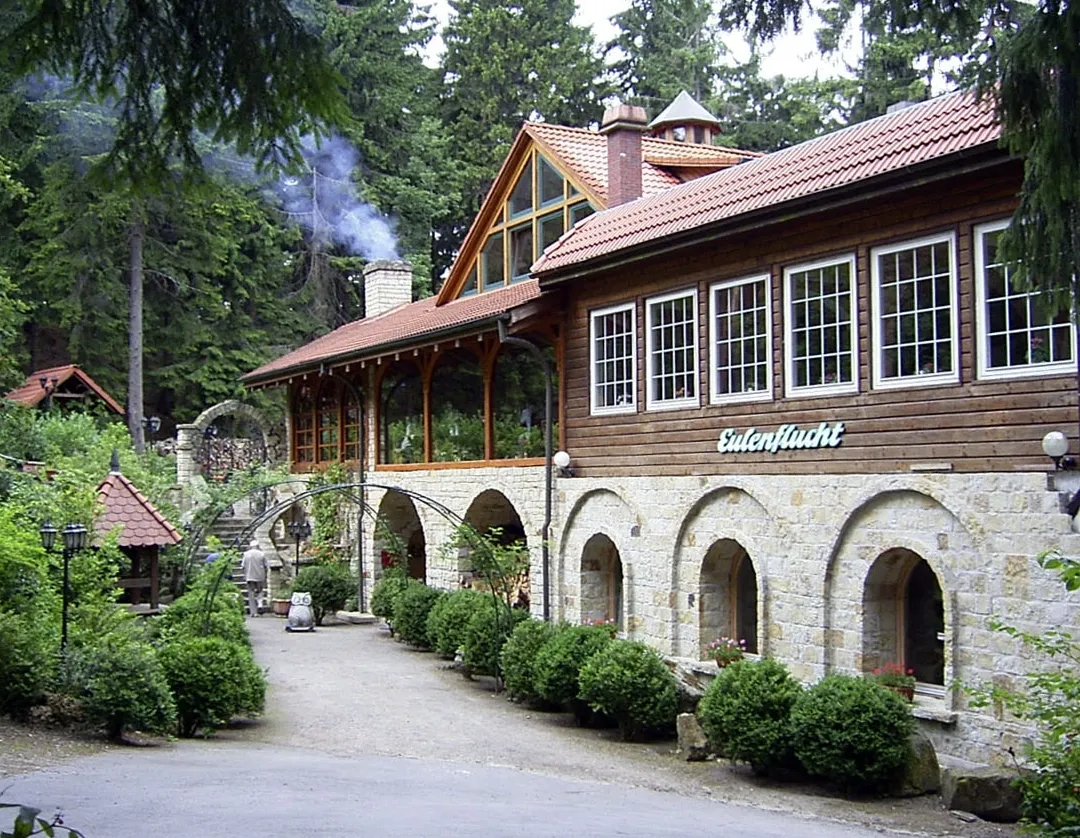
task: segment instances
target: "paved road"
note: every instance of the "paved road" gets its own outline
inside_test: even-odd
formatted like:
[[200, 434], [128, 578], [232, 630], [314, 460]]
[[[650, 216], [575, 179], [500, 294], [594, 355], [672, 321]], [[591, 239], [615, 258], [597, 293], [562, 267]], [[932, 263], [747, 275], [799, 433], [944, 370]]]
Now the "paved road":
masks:
[[[286, 635], [279, 620], [266, 617], [250, 622], [258, 658], [268, 668], [271, 687], [266, 717], [251, 727], [223, 732], [213, 739], [111, 751], [8, 780], [4, 798], [65, 811], [69, 823], [94, 838], [209, 836], [669, 836], [682, 835], [848, 837], [879, 835], [890, 828], [921, 829], [923, 820], [897, 819], [894, 804], [793, 796], [790, 790], [737, 782], [723, 765], [689, 765], [671, 757], [671, 742], [648, 746], [621, 744], [613, 732], [579, 731], [565, 715], [529, 712], [491, 693], [488, 684], [467, 681], [431, 655], [408, 651], [374, 626], [334, 626], [309, 635]], [[927, 803], [915, 812], [932, 826], [941, 820], [949, 829], [927, 829], [942, 835], [953, 827]]]

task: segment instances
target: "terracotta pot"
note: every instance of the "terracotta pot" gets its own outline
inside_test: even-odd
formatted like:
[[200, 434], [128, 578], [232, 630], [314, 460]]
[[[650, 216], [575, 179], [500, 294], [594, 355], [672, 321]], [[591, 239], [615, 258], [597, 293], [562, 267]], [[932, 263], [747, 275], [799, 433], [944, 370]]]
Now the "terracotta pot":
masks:
[[887, 688], [895, 692], [905, 699], [908, 703], [913, 703], [914, 699], [914, 687], [894, 686], [888, 686]]
[[291, 602], [289, 599], [274, 599], [272, 602], [272, 611], [275, 615], [284, 616], [288, 614]]

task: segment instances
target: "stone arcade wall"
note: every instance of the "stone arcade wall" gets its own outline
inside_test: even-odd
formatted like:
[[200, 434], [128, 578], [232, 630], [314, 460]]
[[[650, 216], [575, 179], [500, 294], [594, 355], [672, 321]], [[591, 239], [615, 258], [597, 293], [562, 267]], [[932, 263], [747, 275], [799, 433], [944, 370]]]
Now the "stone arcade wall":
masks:
[[[592, 534], [605, 533], [619, 549], [624, 575], [623, 618], [630, 634], [673, 656], [699, 658], [699, 573], [708, 548], [722, 537], [735, 540], [746, 549], [757, 573], [760, 651], [787, 663], [796, 677], [810, 684], [829, 672], [861, 673], [882, 662], [876, 635], [890, 619], [864, 603], [864, 584], [875, 559], [888, 549], [905, 548], [918, 554], [933, 568], [943, 591], [945, 616], [945, 682], [1014, 684], [1028, 666], [1013, 642], [986, 627], [994, 614], [1032, 630], [1080, 624], [1080, 596], [1067, 596], [1055, 576], [1039, 569], [1034, 560], [1041, 551], [1055, 547], [1068, 555], [1080, 555], [1080, 536], [1073, 533], [1059, 492], [1049, 489], [1045, 473], [964, 475], [784, 476], [559, 479], [556, 485], [556, 519], [553, 529], [553, 616], [576, 622], [581, 619], [581, 552]], [[1003, 749], [1020, 741], [1026, 729], [966, 708], [965, 698], [948, 690], [942, 699], [920, 697], [916, 712], [941, 753], [984, 763], [1007, 757]]]

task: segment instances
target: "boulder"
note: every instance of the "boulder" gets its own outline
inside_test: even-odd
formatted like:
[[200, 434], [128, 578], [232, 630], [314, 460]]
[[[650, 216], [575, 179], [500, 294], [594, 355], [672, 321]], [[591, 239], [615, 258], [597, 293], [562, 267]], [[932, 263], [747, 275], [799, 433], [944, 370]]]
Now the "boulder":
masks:
[[1021, 813], [1021, 794], [1016, 785], [1017, 774], [1000, 768], [984, 767], [980, 768], [947, 768], [942, 773], [942, 797], [946, 809], [969, 812], [985, 820], [1004, 823], [1013, 823], [1019, 820]]
[[675, 678], [679, 697], [679, 712], [691, 713], [695, 712], [698, 703], [703, 696], [710, 680], [702, 676], [692, 663], [676, 659], [667, 658], [664, 662]]
[[911, 797], [935, 793], [941, 789], [941, 772], [934, 747], [928, 738], [921, 733], [915, 732], [909, 738], [908, 756], [902, 774], [898, 776], [890, 791], [891, 795], [897, 797]]
[[686, 761], [704, 761], [708, 758], [709, 750], [707, 739], [695, 715], [690, 713], [681, 713], [677, 717], [678, 752], [684, 755]]

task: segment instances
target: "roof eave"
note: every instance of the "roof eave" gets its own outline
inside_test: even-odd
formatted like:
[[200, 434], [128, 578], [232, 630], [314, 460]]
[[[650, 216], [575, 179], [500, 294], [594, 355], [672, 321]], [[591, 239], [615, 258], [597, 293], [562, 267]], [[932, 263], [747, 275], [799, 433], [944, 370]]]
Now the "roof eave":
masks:
[[[714, 241], [771, 223], [787, 222], [811, 214], [865, 200], [903, 188], [926, 184], [1005, 163], [1016, 158], [1002, 152], [997, 139], [945, 156], [831, 189], [818, 192], [671, 235], [665, 238], [651, 240], [563, 267], [534, 273], [542, 291], [581, 278], [646, 259]], [[967, 162], [959, 169], [955, 165], [959, 159]]]

